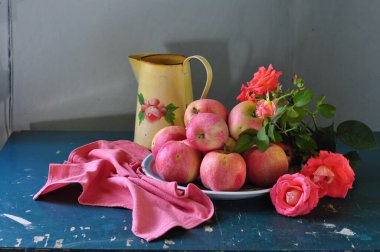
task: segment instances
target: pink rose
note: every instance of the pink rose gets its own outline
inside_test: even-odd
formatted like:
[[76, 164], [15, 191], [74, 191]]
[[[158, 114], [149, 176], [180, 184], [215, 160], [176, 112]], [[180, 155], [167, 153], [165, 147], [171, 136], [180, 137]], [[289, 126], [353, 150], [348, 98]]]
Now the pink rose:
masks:
[[150, 98], [152, 99], [146, 100], [144, 101], [144, 105], [142, 105], [141, 110], [143, 113], [144, 111], [145, 117], [143, 117], [149, 121], [149, 122], [153, 122], [158, 121], [161, 117], [165, 115], [166, 111], [165, 105], [161, 104], [160, 103], [159, 99], [155, 98]]
[[257, 95], [263, 95], [275, 89], [280, 84], [278, 80], [280, 75], [282, 75], [282, 72], [276, 71], [274, 70], [272, 65], [270, 64], [267, 69], [264, 67], [260, 67], [258, 71], [254, 75], [253, 79], [249, 82], [248, 81], [248, 85], [251, 89], [251, 91]]
[[319, 200], [318, 193], [318, 186], [313, 183], [309, 178], [299, 173], [293, 174], [286, 174], [282, 176], [278, 179], [276, 183], [270, 191], [270, 195], [272, 202], [276, 209], [278, 213], [286, 216], [293, 217], [300, 215], [306, 215], [313, 209], [317, 206]]
[[249, 100], [250, 101], [255, 101], [255, 94], [253, 92], [251, 87], [247, 87], [243, 85], [241, 87], [241, 92], [240, 94], [236, 99], [242, 102], [245, 101]]
[[348, 160], [341, 154], [337, 153], [333, 153], [326, 151], [320, 151], [319, 156], [314, 158], [310, 158], [300, 172], [304, 175], [310, 177], [311, 180], [319, 186], [319, 197], [329, 196], [332, 197], [345, 198], [348, 192], [348, 190], [352, 188], [353, 183], [355, 179], [354, 176], [355, 176], [354, 172], [350, 166]]
[[256, 116], [262, 119], [264, 119], [268, 117], [272, 117], [275, 113], [276, 109], [275, 103], [271, 101], [267, 101], [267, 100], [262, 99], [257, 102], [256, 112]]

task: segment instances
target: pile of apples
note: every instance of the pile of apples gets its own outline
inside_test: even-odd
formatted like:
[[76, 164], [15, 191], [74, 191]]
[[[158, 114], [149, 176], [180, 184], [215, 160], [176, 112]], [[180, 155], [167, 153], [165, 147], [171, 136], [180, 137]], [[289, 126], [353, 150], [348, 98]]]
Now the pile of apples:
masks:
[[254, 147], [242, 154], [232, 152], [239, 136], [243, 132], [250, 129], [259, 130], [262, 125], [262, 119], [255, 117], [256, 103], [252, 101], [247, 101], [237, 104], [229, 113], [223, 104], [216, 100], [210, 99], [200, 99], [189, 104], [184, 115], [184, 121], [185, 127], [177, 126], [168, 126], [156, 133], [153, 139], [151, 148], [157, 174], [166, 181], [175, 181], [182, 184], [191, 182], [199, 178], [206, 188], [216, 191], [239, 191], [246, 182], [261, 187], [271, 187], [280, 176], [288, 172], [288, 158], [283, 148], [278, 145], [273, 144], [264, 152]]

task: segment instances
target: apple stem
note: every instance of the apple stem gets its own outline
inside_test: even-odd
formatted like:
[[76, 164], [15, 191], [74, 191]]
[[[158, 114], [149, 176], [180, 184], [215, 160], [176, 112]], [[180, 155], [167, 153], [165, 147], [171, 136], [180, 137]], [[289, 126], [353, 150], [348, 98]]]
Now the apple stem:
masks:
[[205, 134], [201, 134], [199, 135], [198, 136], [199, 139], [204, 139], [205, 138]]
[[224, 144], [223, 149], [224, 154], [227, 154], [232, 152], [232, 151], [228, 146], [227, 144]]

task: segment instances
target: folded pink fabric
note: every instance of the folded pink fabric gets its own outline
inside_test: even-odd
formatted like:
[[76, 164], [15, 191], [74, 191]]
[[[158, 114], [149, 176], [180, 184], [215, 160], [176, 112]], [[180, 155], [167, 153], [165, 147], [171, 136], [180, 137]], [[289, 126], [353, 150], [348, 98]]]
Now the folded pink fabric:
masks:
[[150, 152], [142, 146], [126, 140], [114, 141], [107, 141], [101, 140], [86, 145], [73, 150], [65, 164], [50, 164], [47, 182], [43, 187], [33, 198], [37, 199], [41, 195], [73, 183], [78, 183], [82, 185], [83, 191], [78, 199], [80, 204], [87, 205], [113, 207], [121, 207], [132, 209], [132, 215], [133, 219], [132, 230], [134, 234], [148, 241], [158, 238], [173, 227], [178, 226], [188, 229], [192, 228], [211, 218], [214, 212], [214, 208], [211, 200], [199, 188], [192, 184], [188, 184], [186, 191], [178, 190], [176, 182], [164, 182], [155, 180], [144, 175], [140, 170], [141, 162]]

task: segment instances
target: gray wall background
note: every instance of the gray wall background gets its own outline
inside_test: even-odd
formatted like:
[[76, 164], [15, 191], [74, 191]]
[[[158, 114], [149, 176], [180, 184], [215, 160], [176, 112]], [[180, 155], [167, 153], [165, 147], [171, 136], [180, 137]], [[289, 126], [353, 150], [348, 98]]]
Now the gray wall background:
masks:
[[[242, 83], [249, 81], [259, 66], [273, 64], [277, 70], [283, 71], [282, 83], [290, 83], [292, 72], [297, 72], [316, 93], [327, 95], [327, 101], [337, 106], [336, 123], [349, 119], [357, 119], [365, 122], [375, 130], [380, 130], [380, 116], [378, 110], [380, 106], [379, 68], [380, 50], [380, 1], [310, 1], [292, 0], [286, 1], [260, 0], [85, 0], [51, 1], [47, 0], [12, 0], [10, 17], [12, 30], [13, 74], [13, 130], [133, 130], [137, 86], [127, 59], [130, 54], [145, 52], [176, 53], [185, 55], [200, 54], [209, 59], [214, 71], [214, 81], [208, 97], [220, 100], [230, 109], [236, 103], [235, 99]], [[0, 97], [1, 139], [6, 139], [5, 122], [9, 93], [9, 74], [7, 49], [8, 33], [8, 1], [0, 0]], [[195, 98], [199, 96], [205, 79], [205, 73], [200, 63], [194, 62], [192, 68], [195, 93]]]

